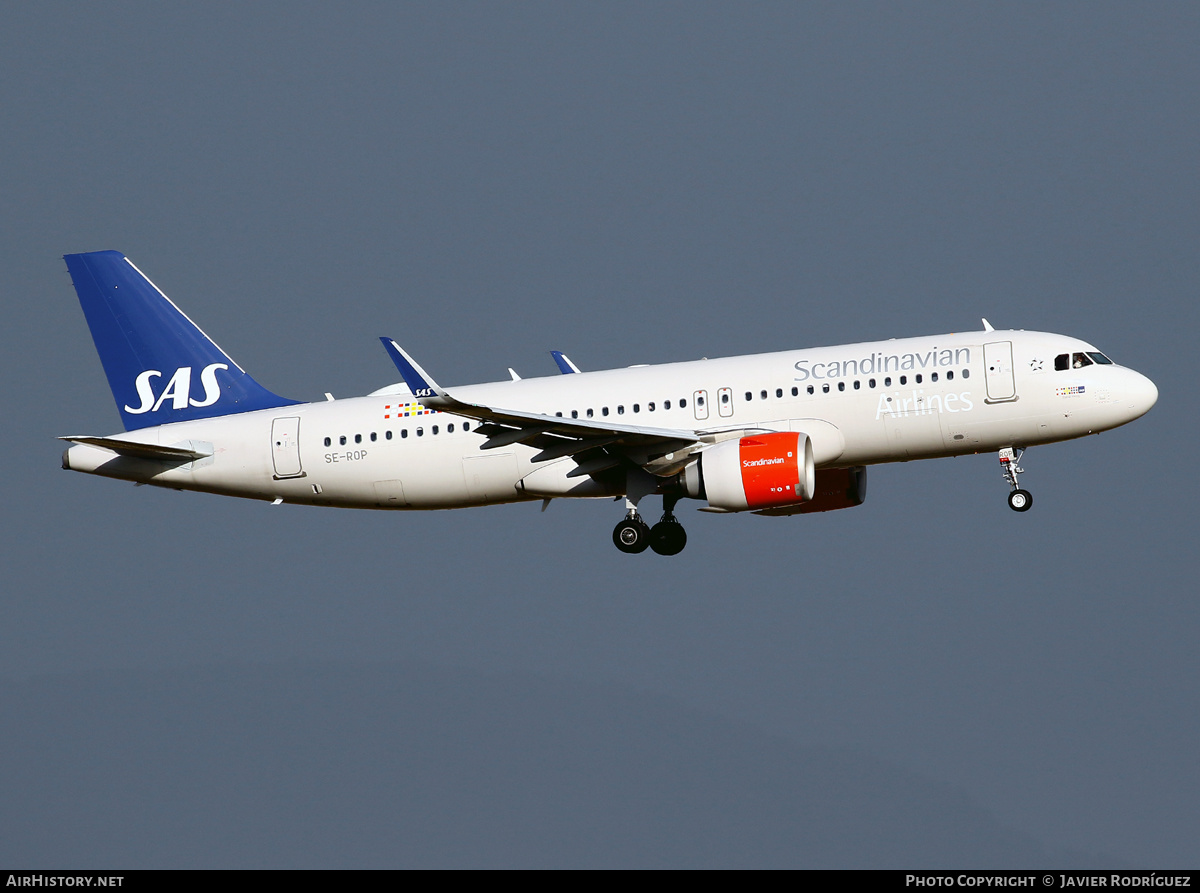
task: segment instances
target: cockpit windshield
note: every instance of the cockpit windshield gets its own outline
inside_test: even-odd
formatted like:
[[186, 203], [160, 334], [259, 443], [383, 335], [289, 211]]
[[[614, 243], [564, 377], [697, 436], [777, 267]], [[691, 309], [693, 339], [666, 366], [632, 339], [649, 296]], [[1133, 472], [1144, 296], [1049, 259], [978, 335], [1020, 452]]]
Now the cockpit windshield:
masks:
[[1056, 357], [1054, 367], [1056, 371], [1062, 371], [1070, 369], [1078, 369], [1095, 364], [1106, 365], [1113, 364], [1111, 360], [1101, 352], [1094, 351], [1076, 352], [1072, 354], [1061, 354]]

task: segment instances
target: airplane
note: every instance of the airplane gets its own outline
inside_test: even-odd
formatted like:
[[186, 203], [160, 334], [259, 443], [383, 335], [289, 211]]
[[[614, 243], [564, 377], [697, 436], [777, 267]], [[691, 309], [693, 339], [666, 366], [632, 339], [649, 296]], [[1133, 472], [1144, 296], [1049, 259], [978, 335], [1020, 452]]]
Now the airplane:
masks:
[[[867, 465], [990, 452], [997, 454], [1012, 510], [1029, 511], [1033, 496], [1017, 482], [1024, 448], [1100, 433], [1139, 418], [1157, 402], [1154, 382], [1077, 338], [1049, 333], [995, 329], [984, 319], [984, 330], [598, 371], [582, 371], [559, 351], [552, 352], [560, 375], [506, 380], [444, 389], [392, 338], [380, 338], [403, 381], [363, 396], [306, 403], [280, 397], [258, 384], [120, 252], [98, 251], [64, 257], [124, 425], [123, 434], [67, 436], [62, 468], [145, 484], [290, 504], [397, 510], [444, 509], [505, 503], [573, 498], [624, 499], [625, 515], [612, 532], [614, 545], [624, 553], [679, 554], [688, 540], [674, 509], [682, 498], [702, 501], [699, 511], [785, 516], [860, 506], [866, 495]], [[643, 521], [638, 505], [654, 493], [662, 496], [663, 516], [652, 526]]]

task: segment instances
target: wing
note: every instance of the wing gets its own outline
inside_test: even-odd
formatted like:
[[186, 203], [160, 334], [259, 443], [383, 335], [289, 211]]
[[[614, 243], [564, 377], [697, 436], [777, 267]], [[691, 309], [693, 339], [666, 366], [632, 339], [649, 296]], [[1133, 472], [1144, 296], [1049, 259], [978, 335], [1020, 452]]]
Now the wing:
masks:
[[488, 438], [480, 448], [487, 450], [518, 443], [526, 444], [539, 449], [531, 461], [544, 462], [569, 456], [576, 458], [578, 466], [568, 476], [594, 474], [623, 463], [630, 463], [658, 475], [671, 475], [683, 466], [692, 452], [705, 445], [696, 431], [618, 424], [605, 421], [574, 419], [495, 407], [459, 400], [441, 387], [392, 339], [381, 337], [381, 342], [418, 401], [428, 408], [477, 420], [482, 423], [477, 430]]

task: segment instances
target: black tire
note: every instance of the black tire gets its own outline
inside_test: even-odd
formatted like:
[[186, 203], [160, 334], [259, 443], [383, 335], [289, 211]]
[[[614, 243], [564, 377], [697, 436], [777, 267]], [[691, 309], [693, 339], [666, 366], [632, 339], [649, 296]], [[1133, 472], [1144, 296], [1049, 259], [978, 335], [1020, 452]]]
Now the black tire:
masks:
[[640, 520], [625, 519], [614, 528], [612, 538], [614, 544], [620, 551], [631, 554], [636, 554], [644, 551], [650, 545], [650, 528]]
[[1011, 491], [1008, 498], [1008, 504], [1014, 511], [1021, 512], [1027, 511], [1032, 507], [1033, 501], [1033, 497], [1028, 491], [1021, 489]]
[[668, 556], [677, 554], [683, 550], [687, 542], [687, 536], [683, 526], [677, 521], [671, 520], [669, 521], [660, 521], [651, 528], [649, 534], [649, 546], [658, 554]]

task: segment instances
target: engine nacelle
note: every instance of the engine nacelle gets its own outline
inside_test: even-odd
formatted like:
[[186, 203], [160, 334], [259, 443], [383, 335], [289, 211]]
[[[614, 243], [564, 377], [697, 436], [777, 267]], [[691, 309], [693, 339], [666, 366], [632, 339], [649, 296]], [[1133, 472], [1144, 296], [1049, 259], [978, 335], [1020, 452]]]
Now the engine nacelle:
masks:
[[680, 472], [680, 481], [689, 497], [705, 499], [714, 508], [732, 512], [795, 506], [812, 500], [815, 494], [816, 476], [812, 446], [807, 435], [801, 432], [774, 432], [724, 441], [703, 451], [697, 461]]
[[852, 507], [863, 504], [866, 494], [867, 470], [863, 465], [850, 468], [819, 470], [816, 475], [816, 493], [812, 501], [800, 505], [759, 510], [758, 514], [776, 516], [820, 512]]

